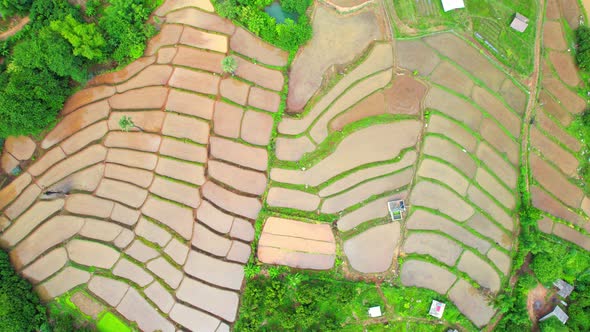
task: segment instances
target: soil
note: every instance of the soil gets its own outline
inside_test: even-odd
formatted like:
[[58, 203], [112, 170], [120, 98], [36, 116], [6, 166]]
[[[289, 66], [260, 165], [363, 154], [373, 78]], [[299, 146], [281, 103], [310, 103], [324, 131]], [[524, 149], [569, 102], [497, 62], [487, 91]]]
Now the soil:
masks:
[[549, 290], [542, 285], [538, 283], [537, 287], [530, 291], [527, 298], [527, 309], [530, 319], [533, 324], [533, 331], [537, 330], [538, 328], [537, 324], [538, 320], [547, 314], [552, 311], [556, 304], [560, 301], [557, 295], [554, 290]]
[[560, 78], [567, 84], [574, 87], [578, 85], [580, 81], [575, 63], [572, 54], [568, 53], [550, 52], [549, 57]]
[[[549, 48], [560, 51], [564, 51], [567, 47], [565, 39], [563, 35], [562, 27], [562, 23], [559, 21], [549, 21], [545, 23], [543, 34], [543, 43], [545, 48]], [[587, 1], [590, 2], [590, 0]]]
[[13, 18], [8, 26], [12, 26], [11, 27], [2, 33], [0, 33], [0, 40], [4, 40], [12, 36], [22, 29], [30, 20], [28, 16], [25, 17], [21, 19], [17, 17]]
[[377, 14], [375, 10], [368, 8], [352, 15], [342, 16], [318, 3], [313, 14], [313, 27], [314, 35], [311, 41], [297, 55], [291, 67], [287, 105], [290, 111], [301, 111], [312, 96], [320, 87], [325, 73], [333, 65], [349, 63], [361, 55], [374, 40], [381, 39], [385, 34], [383, 28], [379, 26]]

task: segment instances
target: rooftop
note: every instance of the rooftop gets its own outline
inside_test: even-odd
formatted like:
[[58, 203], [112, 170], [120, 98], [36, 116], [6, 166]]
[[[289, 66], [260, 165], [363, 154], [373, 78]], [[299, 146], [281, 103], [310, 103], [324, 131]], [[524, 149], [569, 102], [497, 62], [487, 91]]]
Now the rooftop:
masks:
[[524, 32], [528, 26], [529, 19], [517, 12], [510, 26], [514, 29], [520, 32]]
[[429, 311], [429, 315], [430, 315], [437, 318], [442, 318], [446, 304], [435, 300], [433, 300]]
[[465, 5], [463, 0], [442, 0], [442, 2], [443, 10], [446, 12], [452, 10], [461, 8], [465, 8]]
[[562, 323], [563, 324], [565, 324], [569, 318], [569, 316], [558, 306], [556, 306], [553, 311], [541, 318], [540, 321], [543, 321], [552, 317], [555, 317], [559, 319]]
[[563, 298], [567, 298], [571, 293], [574, 289], [574, 287], [568, 283], [561, 279], [557, 279], [553, 284], [558, 290], [558, 295], [562, 297]]

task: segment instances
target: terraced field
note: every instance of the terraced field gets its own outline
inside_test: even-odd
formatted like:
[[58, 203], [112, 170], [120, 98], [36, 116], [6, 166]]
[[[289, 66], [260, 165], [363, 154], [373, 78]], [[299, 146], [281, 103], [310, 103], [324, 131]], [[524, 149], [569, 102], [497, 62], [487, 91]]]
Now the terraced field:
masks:
[[[229, 331], [237, 319], [247, 264], [284, 265], [296, 269], [331, 270], [351, 279], [431, 289], [452, 302], [478, 329], [488, 325], [497, 312], [492, 301], [509, 280], [517, 243], [520, 169], [525, 155], [530, 163], [532, 203], [545, 213], [538, 227], [590, 250], [590, 198], [585, 196], [578, 179], [580, 142], [566, 129], [587, 104], [576, 92], [581, 83], [564, 34], [576, 22], [566, 1], [549, 1], [543, 33], [542, 84], [537, 101], [528, 93], [534, 83], [517, 81], [498, 63], [460, 35], [448, 32], [407, 39], [393, 38], [381, 1], [335, 1], [313, 5], [314, 38], [294, 56], [264, 43], [245, 30], [215, 15], [208, 0], [166, 1], [155, 13], [164, 23], [159, 34], [150, 41], [145, 56], [120, 71], [98, 76], [64, 105], [62, 121], [40, 143], [41, 157], [0, 193], [0, 244], [7, 249], [18, 271], [32, 282], [45, 301], [66, 296], [91, 317], [108, 311], [144, 330]], [[391, 221], [386, 202], [403, 198], [407, 208], [401, 222]], [[220, 61], [230, 53], [239, 62], [235, 75], [223, 74]], [[128, 115], [136, 125], [129, 131], [121, 131], [119, 120]], [[419, 10], [427, 14], [438, 10], [422, 0]], [[536, 112], [527, 133], [524, 119], [532, 108]]]
[[555, 234], [590, 251], [590, 198], [584, 194], [578, 179], [578, 171], [579, 163], [577, 155], [581, 148], [580, 142], [566, 131], [576, 115], [585, 110], [587, 102], [577, 94], [577, 89], [581, 82], [574, 60], [570, 52], [570, 46], [565, 36], [565, 30], [577, 27], [577, 21], [570, 18], [577, 11], [563, 2], [549, 1], [544, 32], [544, 47], [546, 55], [543, 60], [543, 75], [539, 106], [536, 112], [535, 124], [530, 133], [531, 152], [529, 158], [534, 183], [531, 190], [533, 204], [547, 215], [538, 223], [542, 231]]
[[[112, 311], [146, 331], [175, 331], [182, 328], [197, 331], [228, 331], [236, 318], [244, 275], [243, 264], [249, 259], [254, 232], [253, 224], [262, 206], [260, 198], [266, 187], [267, 150], [285, 79], [280, 68], [286, 66], [288, 54], [262, 42], [245, 31], [211, 13], [214, 9], [208, 1], [168, 1], [155, 13], [165, 22], [159, 34], [151, 40], [144, 56], [121, 71], [98, 76], [87, 87], [69, 99], [62, 112], [64, 118], [42, 141], [43, 156], [0, 193], [0, 207], [3, 211], [1, 245], [8, 250], [17, 270], [31, 281], [44, 301], [67, 294], [89, 315], [97, 316], [96, 311]], [[222, 75], [221, 60], [231, 52], [240, 63], [235, 77]], [[122, 116], [129, 116], [136, 125], [130, 132], [121, 131], [118, 123]]]

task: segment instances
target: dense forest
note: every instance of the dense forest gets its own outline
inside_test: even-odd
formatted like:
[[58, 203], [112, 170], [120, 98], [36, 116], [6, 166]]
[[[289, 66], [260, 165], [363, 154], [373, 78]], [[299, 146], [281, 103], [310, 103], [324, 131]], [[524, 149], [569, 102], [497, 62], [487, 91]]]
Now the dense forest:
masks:
[[143, 54], [147, 39], [156, 33], [155, 26], [146, 23], [150, 15], [162, 0], [88, 0], [84, 9], [62, 0], [19, 0], [15, 1], [0, 1], [0, 12], [3, 17], [11, 15], [29, 15], [31, 21], [19, 33], [0, 43], [0, 56], [5, 57], [0, 69], [0, 115], [3, 124], [0, 128], [0, 138], [12, 135], [35, 135], [54, 124], [57, 115], [66, 99], [95, 72], [119, 67], [139, 57]]

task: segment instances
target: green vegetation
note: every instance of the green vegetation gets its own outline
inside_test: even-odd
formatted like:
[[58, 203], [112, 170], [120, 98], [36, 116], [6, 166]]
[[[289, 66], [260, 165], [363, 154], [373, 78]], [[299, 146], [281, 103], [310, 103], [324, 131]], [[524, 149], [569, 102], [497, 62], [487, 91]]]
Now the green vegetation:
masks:
[[25, 332], [38, 330], [46, 320], [45, 309], [36, 293], [32, 292], [32, 287], [29, 282], [17, 275], [10, 263], [8, 254], [0, 249], [0, 331], [21, 331]]
[[[441, 1], [413, 0], [393, 0], [397, 15], [404, 25], [417, 30], [420, 34], [437, 31], [442, 28], [465, 31], [474, 37], [484, 47], [502, 62], [522, 75], [532, 74], [533, 65], [536, 16], [538, 9], [536, 2], [531, 0], [520, 0], [516, 1], [502, 0], [465, 1], [466, 8], [443, 12]], [[516, 11], [529, 18], [529, 27], [522, 33], [509, 28]], [[408, 33], [401, 26], [397, 32], [403, 36]]]
[[577, 46], [576, 49], [576, 60], [579, 68], [585, 71], [590, 71], [590, 27], [585, 25], [581, 25], [575, 32], [575, 37]]
[[27, 12], [30, 8], [33, 0], [0, 0], [0, 13], [3, 17], [7, 16], [11, 16], [17, 14], [22, 14]]
[[[30, 23], [21, 31], [0, 44], [0, 54], [7, 57], [5, 63], [0, 66], [0, 116], [3, 120], [3, 124], [0, 128], [0, 137], [24, 135], [36, 135], [55, 123], [56, 116], [67, 98], [80, 84], [85, 82], [93, 68], [110, 68], [123, 65], [141, 56], [145, 48], [146, 40], [157, 32], [154, 27], [146, 22], [151, 12], [160, 4], [161, 0], [90, 0], [85, 14], [67, 1], [51, 0], [35, 0], [33, 1], [5, 1], [0, 3], [0, 12], [21, 12], [29, 9]], [[21, 4], [18, 8], [7, 7], [6, 3]]]
[[263, 9], [271, 4], [274, 0], [214, 0], [213, 2], [217, 13], [221, 16], [231, 19], [238, 24], [243, 26], [264, 40], [281, 48], [290, 51], [296, 51], [299, 47], [307, 42], [312, 37], [312, 29], [309, 18], [306, 14], [307, 9], [311, 4], [312, 0], [282, 0], [281, 3], [283, 10], [296, 13], [299, 16], [297, 22], [291, 19], [287, 18], [284, 23], [277, 23], [275, 19], [265, 12]]
[[[349, 281], [328, 272], [304, 272], [294, 273], [285, 268], [270, 267], [265, 272], [248, 281], [243, 295], [240, 314], [235, 326], [235, 331], [362, 331], [363, 322], [368, 320], [368, 307], [380, 306], [388, 321], [410, 320], [417, 317], [421, 319], [420, 323], [411, 322], [420, 328], [411, 331], [422, 331], [445, 330], [438, 320], [427, 315], [432, 299], [447, 301], [444, 319], [446, 322], [445, 326], [460, 326], [464, 329], [475, 330], [474, 326], [446, 299], [433, 291], [423, 289], [399, 287], [384, 283], [379, 286], [371, 283]], [[396, 327], [377, 324], [369, 329], [372, 331], [384, 331]], [[384, 296], [379, 293], [380, 288]]]
[[582, 146], [579, 152], [577, 153], [579, 162], [578, 172], [579, 178], [579, 183], [584, 190], [586, 194], [590, 194], [590, 110], [586, 110], [575, 117], [574, 121], [572, 121], [568, 128], [569, 133], [578, 139]]
[[231, 56], [227, 56], [222, 60], [221, 64], [222, 66], [222, 70], [226, 73], [234, 74], [235, 70], [237, 70], [238, 64], [235, 58]]
[[121, 117], [118, 123], [121, 129], [122, 130], [126, 132], [136, 126], [131, 118], [131, 117], [125, 115]]
[[132, 330], [128, 326], [115, 315], [107, 311], [97, 322], [97, 327], [98, 331], [103, 332], [129, 332]]

